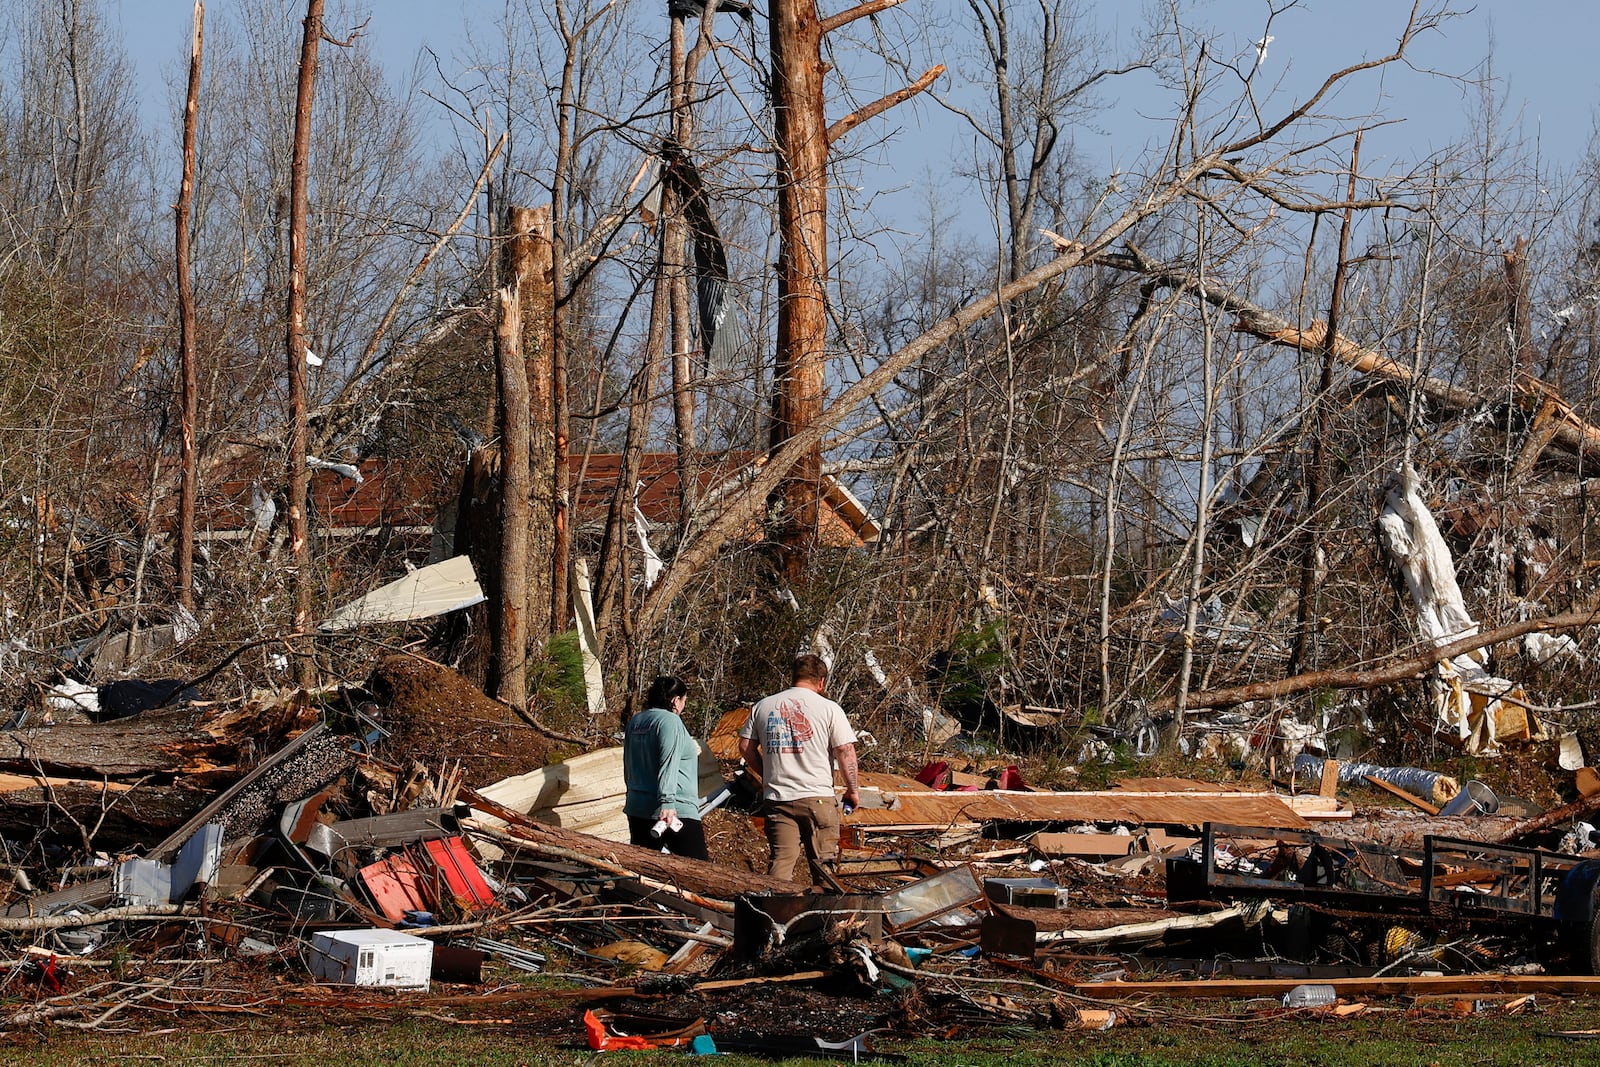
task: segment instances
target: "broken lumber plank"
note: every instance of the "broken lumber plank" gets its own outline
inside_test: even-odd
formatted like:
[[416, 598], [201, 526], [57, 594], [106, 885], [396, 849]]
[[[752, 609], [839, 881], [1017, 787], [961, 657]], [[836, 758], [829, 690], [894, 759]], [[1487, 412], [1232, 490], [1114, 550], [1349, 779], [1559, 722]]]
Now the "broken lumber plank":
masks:
[[1282, 829], [1306, 829], [1309, 824], [1277, 796], [1269, 793], [1212, 794], [1182, 793], [1141, 794], [1124, 791], [1043, 793], [992, 790], [960, 793], [934, 792], [901, 794], [894, 809], [859, 809], [843, 818], [845, 823], [866, 829], [926, 827], [942, 828], [989, 823], [1109, 823], [1196, 826], [1211, 822], [1261, 826]]
[[705, 746], [706, 750], [717, 759], [732, 762], [740, 761], [740, 732], [750, 717], [750, 706], [740, 706], [729, 710], [721, 716], [708, 737]]
[[1235, 922], [1243, 922], [1250, 909], [1242, 904], [1215, 911], [1177, 916], [1170, 916], [1096, 929], [1060, 929], [1037, 932], [1038, 944], [1097, 945], [1114, 945], [1123, 946], [1146, 945], [1164, 942], [1170, 937], [1185, 937], [1199, 931], [1207, 931]]
[[1317, 792], [1320, 797], [1327, 798], [1336, 798], [1339, 778], [1339, 761], [1334, 759], [1328, 759], [1323, 762], [1319, 784]]
[[1402, 788], [1372, 775], [1364, 775], [1364, 780], [1370, 784], [1393, 795], [1430, 815], [1438, 815], [1439, 808]]
[[122, 793], [134, 788], [131, 783], [112, 782], [101, 779], [68, 778], [8, 773], [0, 773], [0, 794], [24, 791], [31, 789], [56, 789], [68, 787], [78, 787], [90, 789], [103, 793]]
[[1281, 797], [1282, 801], [1303, 818], [1310, 820], [1349, 819], [1353, 814], [1353, 809], [1341, 806], [1340, 801], [1335, 797], [1326, 797], [1314, 794], [1300, 794]]

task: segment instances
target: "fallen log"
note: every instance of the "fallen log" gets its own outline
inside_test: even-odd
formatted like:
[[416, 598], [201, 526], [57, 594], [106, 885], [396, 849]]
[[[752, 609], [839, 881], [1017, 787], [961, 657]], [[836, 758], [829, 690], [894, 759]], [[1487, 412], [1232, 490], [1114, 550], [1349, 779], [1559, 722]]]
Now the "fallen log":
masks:
[[1498, 844], [1508, 844], [1540, 832], [1553, 829], [1584, 818], [1600, 810], [1600, 793], [1592, 796], [1581, 797], [1565, 805], [1518, 823], [1491, 841]]
[[583, 864], [608, 874], [636, 878], [676, 892], [690, 894], [712, 902], [730, 902], [740, 894], [752, 892], [794, 893], [802, 890], [796, 883], [751, 872], [734, 871], [710, 862], [670, 855], [651, 849], [598, 838], [577, 831], [539, 823], [486, 799], [471, 789], [463, 788], [460, 795], [470, 804], [506, 822], [505, 827], [485, 830], [500, 842], [537, 855]]
[[170, 780], [236, 772], [241, 762], [252, 762], [262, 751], [271, 751], [281, 739], [309, 722], [301, 722], [308, 709], [293, 705], [256, 705], [233, 708], [209, 707], [198, 718], [192, 708], [165, 709], [98, 724], [68, 724], [30, 727], [0, 732], [0, 772], [73, 778]]
[[9, 837], [33, 836], [37, 832], [81, 846], [83, 832], [92, 834], [95, 846], [114, 851], [133, 844], [147, 845], [154, 834], [166, 832], [179, 825], [213, 795], [209, 789], [199, 789], [180, 783], [161, 785], [123, 785], [120, 790], [85, 782], [73, 782], [26, 789], [12, 789], [0, 794], [0, 832]]

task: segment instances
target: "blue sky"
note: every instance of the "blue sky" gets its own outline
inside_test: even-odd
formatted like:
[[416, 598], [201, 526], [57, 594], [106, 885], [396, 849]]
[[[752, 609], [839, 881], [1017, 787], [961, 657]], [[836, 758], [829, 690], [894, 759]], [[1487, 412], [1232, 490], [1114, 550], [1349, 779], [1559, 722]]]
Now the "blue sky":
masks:
[[[1537, 139], [1541, 156], [1557, 167], [1575, 165], [1587, 147], [1600, 83], [1592, 55], [1600, 32], [1600, 3], [1595, 0], [1478, 0], [1474, 8], [1416, 43], [1413, 65], [1449, 75], [1470, 76], [1484, 74], [1483, 61], [1493, 50], [1497, 92], [1527, 139]], [[1408, 0], [1305, 0], [1271, 18], [1272, 41], [1259, 75], [1261, 88], [1277, 85], [1281, 102], [1306, 95], [1330, 70], [1388, 52], [1409, 8]], [[1477, 92], [1464, 84], [1393, 67], [1381, 80], [1369, 79], [1337, 101], [1334, 110], [1348, 116], [1379, 106], [1402, 123], [1369, 139], [1364, 155], [1368, 170], [1391, 160], [1399, 169], [1454, 142], [1470, 131]], [[370, 0], [369, 38], [380, 56], [397, 68], [408, 66], [420, 47], [429, 45], [449, 63], [462, 47], [465, 24], [491, 34], [504, 0]], [[187, 47], [191, 0], [103, 0], [109, 15], [119, 21], [139, 74], [147, 115], [164, 114], [169, 92], [162, 79], [172, 77]], [[1080, 152], [1109, 169], [1124, 167], [1149, 144], [1164, 141], [1169, 101], [1154, 94], [1153, 79], [1134, 75], [1108, 91], [1121, 105], [1105, 121], [1075, 133]], [[884, 188], [918, 182], [970, 150], [971, 135], [942, 110], [924, 102], [892, 112], [892, 123], [904, 131], [879, 182]], [[1263, 34], [1272, 7], [1267, 0], [1189, 0], [1192, 20], [1217, 32], [1219, 45], [1244, 55]], [[1141, 25], [1138, 0], [1091, 0], [1097, 21], [1125, 49], [1132, 47]], [[954, 25], [967, 9], [962, 0], [909, 0], [896, 16]], [[939, 89], [956, 97], [976, 91], [947, 76]], [[229, 11], [231, 0], [209, 0], [208, 13], [213, 19]], [[845, 3], [824, 3], [824, 11], [842, 9]]]

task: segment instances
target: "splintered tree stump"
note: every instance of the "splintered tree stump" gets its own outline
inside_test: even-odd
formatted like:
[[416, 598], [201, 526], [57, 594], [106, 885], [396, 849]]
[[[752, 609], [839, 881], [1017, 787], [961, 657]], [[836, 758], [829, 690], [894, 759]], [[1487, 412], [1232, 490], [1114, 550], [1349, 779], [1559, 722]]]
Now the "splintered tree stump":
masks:
[[298, 705], [253, 705], [230, 709], [187, 707], [154, 711], [107, 723], [44, 726], [0, 732], [0, 836], [26, 841], [39, 836], [80, 845], [88, 835], [96, 848], [114, 850], [133, 844], [148, 845], [180, 825], [225, 788], [275, 752], [316, 717], [316, 712]]

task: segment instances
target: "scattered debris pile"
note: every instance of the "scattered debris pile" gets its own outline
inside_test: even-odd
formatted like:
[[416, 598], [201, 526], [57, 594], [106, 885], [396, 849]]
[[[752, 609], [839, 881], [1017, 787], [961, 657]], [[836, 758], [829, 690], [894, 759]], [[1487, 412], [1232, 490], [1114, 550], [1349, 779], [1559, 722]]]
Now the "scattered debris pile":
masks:
[[[1150, 1018], [1143, 996], [1282, 995], [1297, 1009], [1341, 1010], [1367, 994], [1590, 991], [1600, 970], [1599, 859], [1588, 858], [1600, 788], [1561, 809], [1530, 816], [1504, 815], [1483, 783], [1317, 758], [1295, 766], [1300, 789], [1238, 789], [1179, 777], [1134, 779], [1100, 791], [1031, 790], [1015, 765], [973, 775], [946, 758], [908, 774], [867, 772], [825, 893], [755, 872], [752, 793], [718, 729], [702, 766], [703, 815], [717, 860], [707, 864], [625, 844], [618, 749], [579, 750], [545, 734], [437, 664], [399, 656], [380, 662], [362, 689], [224, 708], [153, 709], [122, 720], [114, 737], [94, 722], [25, 727], [5, 733], [7, 878], [0, 927], [12, 945], [0, 1008], [2, 1027], [122, 1025], [147, 1007], [169, 1012], [361, 1003], [400, 992], [443, 999], [453, 1018], [497, 1018], [512, 1002], [544, 1013], [549, 1033], [599, 1049], [679, 1046], [790, 1055], [883, 1055], [870, 1032], [927, 1033], [1010, 1025], [1103, 1028]], [[565, 992], [530, 984], [524, 975], [558, 971], [573, 983]]]

